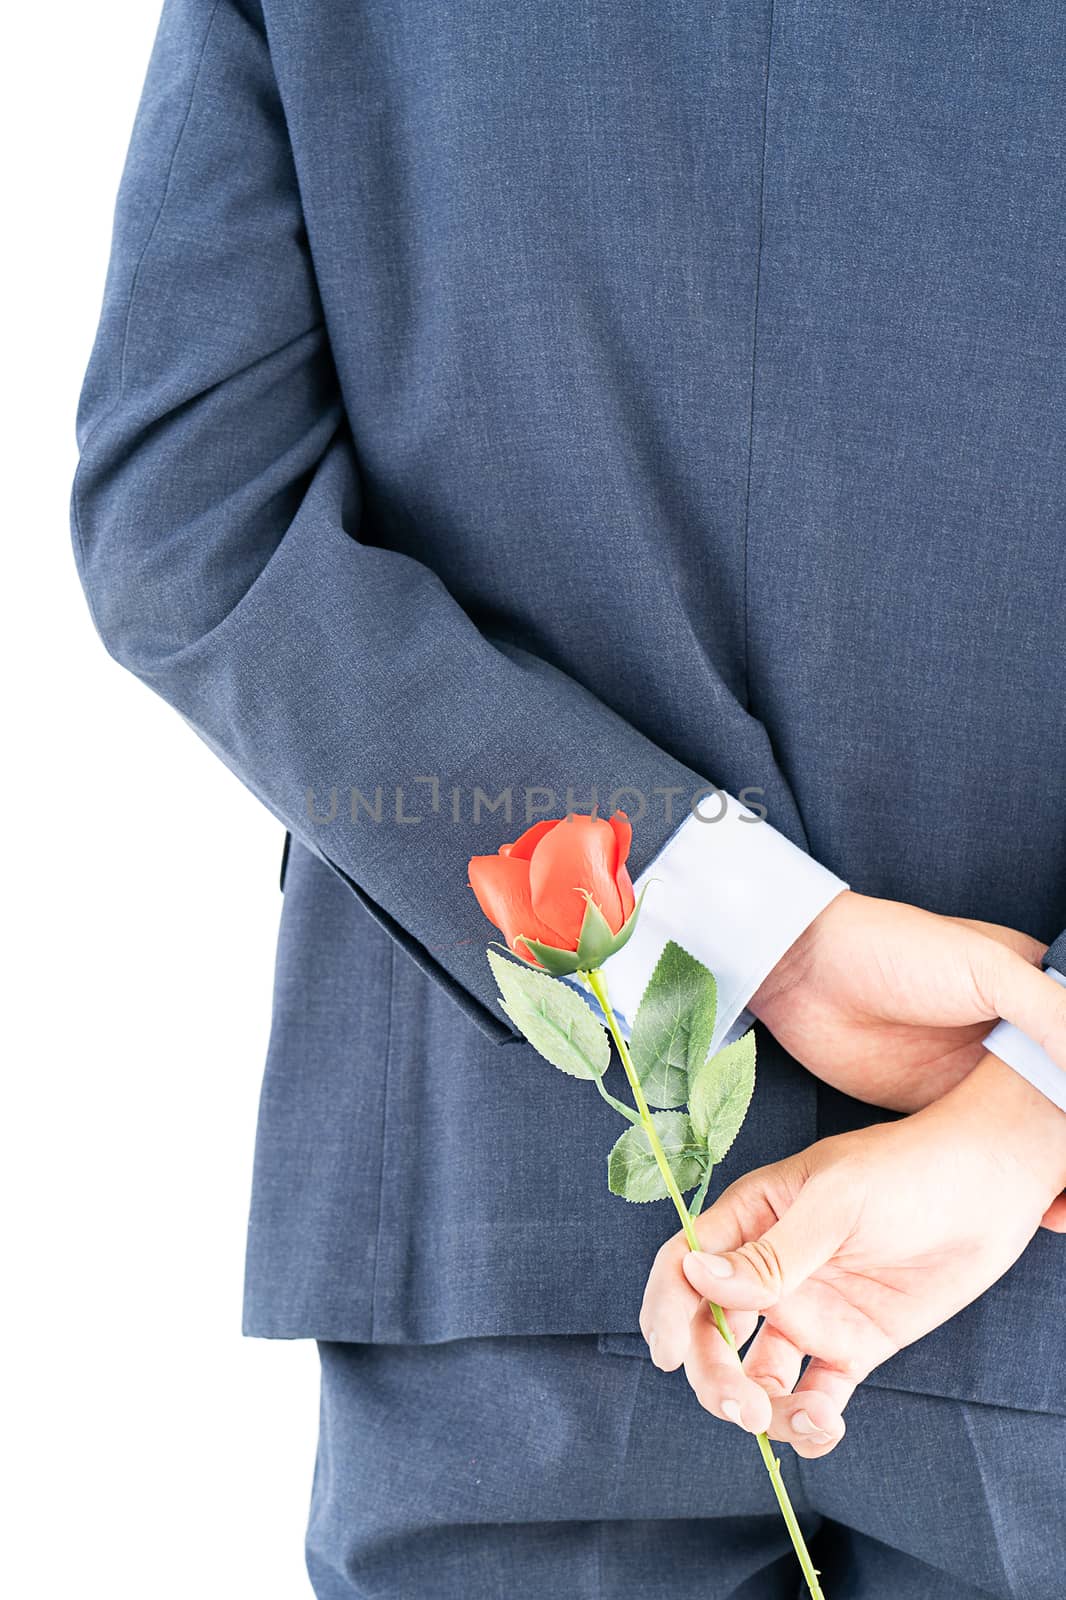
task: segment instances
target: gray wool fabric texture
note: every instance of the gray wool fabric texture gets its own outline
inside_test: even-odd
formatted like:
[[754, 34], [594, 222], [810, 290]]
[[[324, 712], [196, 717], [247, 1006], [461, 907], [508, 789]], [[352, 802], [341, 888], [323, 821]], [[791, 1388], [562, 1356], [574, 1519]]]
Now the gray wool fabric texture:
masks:
[[[703, 1413], [680, 1372], [666, 1376], [653, 1367], [638, 1334], [462, 1340], [433, 1346], [322, 1344], [322, 1428], [307, 1537], [308, 1569], [318, 1600], [389, 1596], [492, 1600], [809, 1600], [753, 1438]], [[786, 1484], [829, 1600], [1061, 1600], [1066, 1559], [1062, 1488], [1066, 1473], [1066, 1429], [1060, 1416], [949, 1400], [867, 1384], [849, 1402], [847, 1438], [828, 1456], [812, 1463], [777, 1445]]]

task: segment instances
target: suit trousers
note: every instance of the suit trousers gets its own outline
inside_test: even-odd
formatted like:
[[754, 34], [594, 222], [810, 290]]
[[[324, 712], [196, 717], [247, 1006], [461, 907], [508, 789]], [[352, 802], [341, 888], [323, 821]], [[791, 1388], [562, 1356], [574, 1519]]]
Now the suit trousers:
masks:
[[[698, 1600], [798, 1600], [805, 1590], [754, 1438], [702, 1411], [680, 1372], [667, 1375], [652, 1366], [639, 1335], [478, 1338], [431, 1345], [320, 1343], [322, 1378], [321, 1430], [307, 1541], [308, 1568], [317, 1600]], [[787, 1484], [829, 1600], [1061, 1600], [1066, 1592], [1066, 1417], [895, 1390], [871, 1382], [861, 1386], [847, 1410], [847, 1437], [829, 1457], [809, 1463], [778, 1445]]]

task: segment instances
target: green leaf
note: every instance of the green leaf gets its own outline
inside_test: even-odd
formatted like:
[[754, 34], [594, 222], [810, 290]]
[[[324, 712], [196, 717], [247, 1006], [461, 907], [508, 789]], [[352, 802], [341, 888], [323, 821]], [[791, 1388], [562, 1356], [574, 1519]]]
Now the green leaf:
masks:
[[707, 1059], [692, 1076], [689, 1094], [689, 1112], [695, 1132], [706, 1144], [709, 1160], [715, 1164], [721, 1160], [733, 1143], [746, 1115], [754, 1091], [756, 1052], [754, 1031], [749, 1030], [741, 1038]]
[[716, 1010], [716, 983], [712, 973], [674, 941], [668, 941], [650, 980], [634, 1018], [630, 1046], [635, 1068], [650, 1105], [672, 1107], [684, 1105], [689, 1095], [689, 1079], [707, 1057], [714, 1029]]
[[708, 1160], [700, 1185], [690, 1200], [688, 1206], [690, 1218], [694, 1220], [701, 1212], [705, 1202], [714, 1168]]
[[554, 1066], [576, 1078], [597, 1079], [605, 1072], [610, 1060], [610, 1047], [608, 1036], [583, 998], [568, 984], [503, 957], [491, 949], [487, 953], [490, 966], [501, 991], [500, 1002], [505, 1013], [539, 1053]]
[[[639, 1125], [630, 1128], [617, 1140], [608, 1156], [608, 1183], [611, 1191], [632, 1202], [643, 1203], [668, 1197], [668, 1191], [644, 1127]], [[705, 1150], [696, 1135], [686, 1114], [674, 1111], [661, 1111], [652, 1114], [652, 1122], [664, 1149], [668, 1164], [681, 1191], [691, 1189], [700, 1181], [706, 1160]]]

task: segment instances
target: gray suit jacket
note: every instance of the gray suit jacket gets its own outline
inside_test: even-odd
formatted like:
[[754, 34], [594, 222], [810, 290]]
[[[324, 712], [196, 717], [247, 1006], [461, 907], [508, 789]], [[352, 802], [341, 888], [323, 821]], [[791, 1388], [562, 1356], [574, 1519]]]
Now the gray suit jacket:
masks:
[[[612, 1113], [518, 1042], [497, 1007], [465, 866], [542, 812], [619, 803], [637, 817], [634, 870], [648, 863], [706, 782], [760, 790], [772, 823], [861, 890], [1055, 935], [1066, 920], [1066, 832], [1063, 828], [1066, 342], [1062, 284], [1066, 234], [1066, 35], [1056, 6], [973, 14], [923, 6], [775, 9], [759, 5], [473, 0], [167, 0], [122, 183], [103, 312], [80, 406], [74, 522], [81, 573], [106, 647], [183, 715], [292, 833], [251, 1217], [246, 1325], [255, 1334], [428, 1341], [486, 1333], [633, 1329], [649, 1258], [675, 1222], [663, 1206], [629, 1207], [605, 1191]], [[883, 1369], [884, 1382], [1066, 1411], [1066, 1243], [1045, 1233], [984, 1300]], [[765, 1038], [756, 1108], [720, 1179], [870, 1114], [822, 1088]]]

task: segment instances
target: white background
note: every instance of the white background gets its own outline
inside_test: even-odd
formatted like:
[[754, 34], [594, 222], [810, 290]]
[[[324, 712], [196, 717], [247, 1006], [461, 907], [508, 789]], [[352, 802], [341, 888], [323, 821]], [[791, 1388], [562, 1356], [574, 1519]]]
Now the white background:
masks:
[[310, 1593], [301, 1553], [317, 1425], [317, 1357], [313, 1344], [242, 1340], [239, 1301], [256, 1104], [267, 1037], [282, 830], [167, 707], [109, 659], [93, 632], [71, 558], [67, 504], [76, 461], [74, 413], [102, 296], [114, 199], [158, 17], [158, 0], [61, 0], [56, 5], [11, 7], [5, 19], [4, 178], [3, 506], [4, 863], [5, 997], [0, 1173], [4, 1244], [1, 1591], [16, 1600], [46, 1600], [98, 1591], [110, 1600], [290, 1600]]

